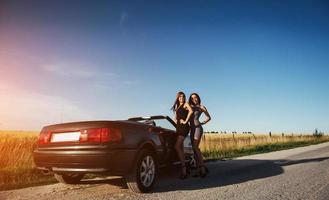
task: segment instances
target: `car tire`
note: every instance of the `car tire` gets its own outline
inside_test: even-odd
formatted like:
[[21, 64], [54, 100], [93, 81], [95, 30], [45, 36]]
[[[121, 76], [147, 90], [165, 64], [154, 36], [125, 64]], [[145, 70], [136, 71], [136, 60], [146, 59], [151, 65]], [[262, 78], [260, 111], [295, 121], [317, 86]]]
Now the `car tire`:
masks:
[[133, 168], [132, 173], [131, 173], [125, 177], [128, 188], [134, 192], [141, 193], [145, 193], [150, 191], [153, 187], [155, 183], [158, 172], [158, 165], [155, 154], [151, 151], [147, 149], [144, 149], [139, 152], [137, 159], [137, 161]]
[[61, 183], [70, 184], [75, 184], [80, 183], [81, 179], [83, 178], [84, 174], [54, 174], [54, 176], [57, 181]]

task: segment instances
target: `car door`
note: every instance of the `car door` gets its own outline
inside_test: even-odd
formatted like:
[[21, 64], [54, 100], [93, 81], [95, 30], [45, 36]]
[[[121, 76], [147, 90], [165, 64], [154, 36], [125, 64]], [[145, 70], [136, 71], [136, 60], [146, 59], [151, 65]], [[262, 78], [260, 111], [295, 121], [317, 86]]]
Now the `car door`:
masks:
[[164, 162], [168, 164], [173, 162], [178, 161], [178, 157], [175, 148], [175, 144], [177, 137], [176, 130], [175, 132], [175, 127], [169, 122], [165, 119], [159, 119], [154, 121], [156, 122], [156, 127], [159, 128], [159, 140], [161, 141], [161, 145], [163, 150], [162, 158]]

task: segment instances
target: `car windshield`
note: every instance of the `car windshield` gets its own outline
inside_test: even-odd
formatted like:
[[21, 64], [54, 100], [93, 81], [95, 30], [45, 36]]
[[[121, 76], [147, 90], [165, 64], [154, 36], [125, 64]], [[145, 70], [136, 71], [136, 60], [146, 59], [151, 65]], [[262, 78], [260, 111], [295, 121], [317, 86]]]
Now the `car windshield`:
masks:
[[156, 124], [156, 126], [171, 130], [175, 130], [175, 127], [166, 119], [158, 119], [154, 120]]
[[169, 121], [167, 120], [169, 119], [158, 117], [146, 118], [140, 117], [136, 117], [138, 118], [131, 118], [128, 120], [137, 121], [148, 125], [155, 126], [171, 130], [175, 130], [175, 126]]

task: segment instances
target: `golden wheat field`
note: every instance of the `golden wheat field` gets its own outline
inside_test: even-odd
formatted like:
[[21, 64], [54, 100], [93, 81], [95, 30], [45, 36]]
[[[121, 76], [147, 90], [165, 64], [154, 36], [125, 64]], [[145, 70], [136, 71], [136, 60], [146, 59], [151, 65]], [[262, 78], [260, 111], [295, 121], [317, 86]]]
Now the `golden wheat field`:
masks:
[[53, 178], [42, 175], [39, 171], [36, 170], [33, 161], [32, 152], [37, 146], [38, 132], [28, 131], [0, 131], [0, 189], [8, 189], [15, 188], [16, 184], [20, 187], [28, 186], [36, 184], [41, 184], [47, 182], [54, 182]]
[[313, 135], [294, 135], [296, 136], [291, 135], [283, 136], [278, 134], [274, 134], [271, 136], [263, 134], [205, 134], [200, 144], [201, 151], [216, 151], [220, 150], [223, 151], [227, 151], [236, 149], [252, 147], [252, 146], [268, 144], [277, 143], [295, 142], [304, 141], [309, 141], [314, 140]]
[[9, 169], [20, 168], [29, 168], [33, 167], [33, 158], [31, 153], [35, 147], [36, 149], [37, 143], [38, 133], [30, 131], [0, 131], [0, 150], [1, 154], [0, 161], [0, 169], [6, 169], [11, 168]]
[[[41, 184], [55, 182], [55, 179], [51, 176], [45, 176], [35, 169], [32, 153], [37, 146], [38, 132], [28, 131], [0, 131], [0, 190], [11, 189], [21, 187]], [[276, 143], [283, 143], [303, 141], [311, 141], [316, 139], [312, 136], [303, 135], [295, 136], [290, 136], [272, 135], [272, 136], [257, 134], [258, 135], [246, 134], [205, 134], [202, 139], [200, 147], [206, 158], [214, 158], [213, 156], [206, 157], [211, 152], [217, 152], [217, 158], [220, 158], [227, 156], [227, 152], [243, 148], [248, 148], [260, 145]], [[320, 138], [324, 141], [329, 141], [328, 136]], [[218, 157], [218, 152], [221, 154]]]

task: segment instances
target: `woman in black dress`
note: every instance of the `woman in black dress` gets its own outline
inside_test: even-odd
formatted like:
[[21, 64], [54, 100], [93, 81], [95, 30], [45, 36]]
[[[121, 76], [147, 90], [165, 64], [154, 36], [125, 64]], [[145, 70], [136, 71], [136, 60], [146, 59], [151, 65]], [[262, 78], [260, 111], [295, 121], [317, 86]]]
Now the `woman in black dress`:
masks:
[[187, 176], [187, 172], [185, 162], [184, 150], [183, 143], [185, 138], [188, 134], [190, 130], [189, 124], [188, 124], [190, 117], [192, 114], [192, 109], [188, 103], [186, 103], [186, 97], [184, 93], [182, 92], [178, 92], [176, 98], [174, 105], [173, 104], [172, 109], [175, 113], [175, 121], [177, 125], [176, 127], [177, 137], [175, 148], [178, 154], [181, 164], [181, 174], [180, 178], [184, 180]]

